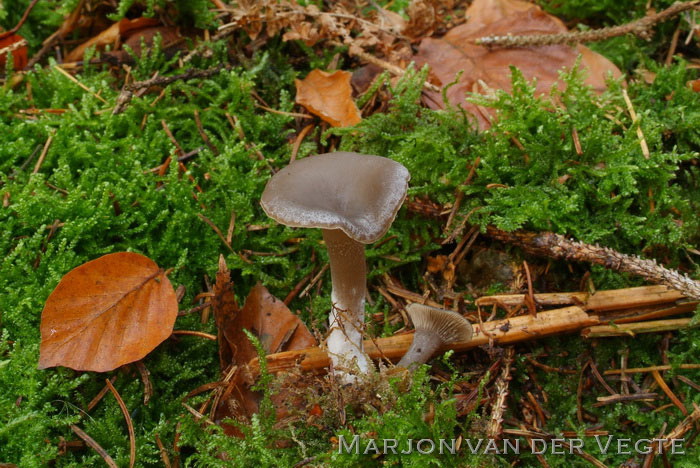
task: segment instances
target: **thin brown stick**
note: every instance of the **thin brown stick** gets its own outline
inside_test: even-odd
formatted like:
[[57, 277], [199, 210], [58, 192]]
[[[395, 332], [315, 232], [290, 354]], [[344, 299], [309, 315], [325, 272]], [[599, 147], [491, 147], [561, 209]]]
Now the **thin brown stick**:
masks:
[[313, 115], [300, 113], [283, 111], [266, 106], [262, 104], [257, 104], [256, 102], [255, 107], [260, 108], [267, 111], [275, 114], [298, 118], [307, 119], [314, 119]]
[[697, 384], [691, 380], [684, 376], [677, 375], [675, 378], [696, 390], [696, 391], [700, 392], [700, 385]]
[[636, 123], [636, 131], [640, 144], [643, 155], [645, 159], [650, 159], [650, 152], [643, 132], [637, 115], [626, 89], [622, 88], [622, 94], [634, 126]]
[[207, 417], [195, 409], [185, 403], [182, 403], [183, 407], [185, 407], [187, 410], [189, 412], [194, 416], [197, 421], [201, 421], [207, 424], [208, 425], [215, 425], [215, 423], [213, 422]]
[[213, 144], [204, 130], [200, 117], [199, 112], [196, 108], [194, 111], [194, 117], [196, 126], [201, 137], [205, 144], [207, 145], [214, 155], [218, 155], [219, 151], [217, 147]]
[[496, 399], [492, 407], [491, 416], [488, 423], [487, 434], [488, 438], [492, 439], [496, 439], [500, 437], [502, 430], [503, 414], [507, 407], [506, 400], [509, 393], [509, 383], [511, 379], [510, 372], [514, 354], [514, 346], [509, 346], [505, 351], [501, 369], [501, 373], [495, 383]]
[[144, 397], [143, 399], [144, 405], [147, 405], [150, 399], [153, 394], [153, 389], [150, 377], [150, 371], [146, 367], [142, 360], [139, 360], [134, 363], [135, 366], [140, 375], [142, 382], [144, 386]]
[[[624, 370], [624, 373], [645, 373], [657, 371], [665, 371], [670, 370], [674, 367], [670, 365], [661, 365], [657, 366], [653, 366], [641, 368], [628, 368]], [[700, 369], [700, 364], [682, 364], [677, 367], [680, 369], [684, 369], [688, 370], [695, 369]], [[621, 374], [623, 371], [620, 369], [612, 369], [604, 371], [603, 375], [610, 375]]]
[[[443, 229], [443, 233], [445, 234], [448, 232], [451, 225], [454, 219], [456, 214], [461, 206], [464, 196], [464, 191], [458, 187], [456, 190], [455, 201], [453, 205], [447, 220]], [[478, 155], [471, 165], [469, 173], [462, 186], [466, 186], [470, 184], [476, 172], [476, 168], [477, 168], [480, 162], [480, 158]]]
[[215, 75], [228, 67], [221, 65], [202, 70], [192, 68], [181, 74], [169, 76], [156, 76], [147, 80], [135, 82], [125, 85], [117, 98], [115, 107], [111, 113], [118, 114], [124, 111], [134, 96], [135, 92], [142, 89], [146, 89], [153, 86], [165, 86], [177, 81], [201, 78], [207, 78]]
[[299, 299], [305, 297], [313, 286], [319, 281], [323, 274], [327, 271], [329, 267], [329, 263], [325, 263], [323, 267], [319, 271], [311, 280], [310, 282], [299, 295]]
[[110, 468], [119, 468], [118, 466], [108, 453], [92, 438], [86, 433], [76, 425], [71, 425], [71, 430], [79, 437], [88, 445], [95, 450]]
[[574, 375], [579, 374], [579, 371], [568, 369], [556, 368], [539, 362], [530, 356], [528, 356], [527, 359], [528, 363], [532, 364], [533, 366], [538, 367], [548, 372], [557, 373], [561, 373], [565, 374]]
[[528, 291], [525, 300], [530, 315], [535, 316], [537, 312], [536, 303], [534, 298], [534, 294], [531, 274], [528, 263], [524, 259], [523, 266], [526, 274]]
[[700, 0], [695, 0], [675, 4], [662, 11], [623, 25], [578, 32], [569, 32], [558, 34], [490, 36], [482, 37], [475, 40], [475, 44], [490, 47], [504, 47], [509, 48], [539, 46], [559, 44], [572, 44], [605, 40], [611, 38], [631, 34], [644, 38], [649, 37], [652, 29], [656, 24], [667, 20], [685, 11], [695, 8]]
[[634, 401], [654, 401], [659, 394], [648, 392], [645, 393], [626, 394], [615, 394], [608, 396], [601, 397], [597, 397], [597, 402], [591, 406], [595, 407], [599, 407], [607, 405], [621, 402]]
[[586, 368], [589, 366], [591, 361], [589, 359], [582, 367], [579, 374], [579, 379], [577, 389], [577, 418], [580, 424], [584, 424], [583, 413], [583, 409], [582, 400], [584, 384], [584, 376]]
[[[88, 403], [86, 411], [87, 409], [88, 413], [90, 411], [99, 403], [109, 390], [109, 387], [105, 385], [92, 400]], [[116, 375], [110, 379], [113, 384], [116, 381], [117, 377]]]
[[115, 398], [123, 414], [128, 428], [130, 448], [130, 459], [129, 468], [134, 468], [136, 454], [135, 435], [133, 423], [126, 405], [118, 392], [108, 378], [104, 381]]
[[212, 228], [217, 235], [230, 251], [235, 253], [231, 245], [218, 227], [214, 223], [201, 213], [197, 213], [198, 217]]
[[79, 86], [79, 87], [93, 95], [96, 98], [106, 104], [109, 104], [106, 100], [89, 88], [82, 83], [76, 78], [70, 74], [58, 65], [54, 65], [54, 68], [70, 80]]
[[653, 370], [652, 375], [659, 386], [674, 404], [683, 414], [684, 416], [688, 416], [688, 412], [684, 404], [681, 402], [662, 377], [658, 370]]
[[283, 300], [284, 304], [288, 306], [291, 302], [300, 292], [305, 285], [313, 276], [313, 272], [303, 277], [294, 287]]
[[700, 421], [700, 408], [697, 404], [693, 403], [694, 409], [692, 413], [690, 414], [663, 438], [667, 441], [663, 443], [664, 450], [668, 450], [673, 442], [675, 440], [679, 439], [688, 432], [697, 426], [698, 421]]
[[35, 174], [39, 171], [42, 165], [50, 147], [53, 139], [53, 133], [47, 139], [44, 145], [38, 160], [34, 168], [32, 173]]
[[175, 335], [182, 335], [197, 336], [214, 341], [218, 340], [216, 336], [211, 334], [199, 331], [185, 330], [173, 330], [172, 334]]
[[297, 136], [293, 145], [291, 154], [290, 159], [290, 163], [294, 162], [297, 156], [300, 146], [306, 135], [316, 126], [312, 123], [305, 126], [300, 132]]
[[38, 1], [39, 0], [33, 0], [26, 9], [18, 23], [14, 27], [7, 31], [1, 34], [3, 36], [7, 36], [11, 35], [15, 33], [20, 29], [27, 19], [30, 13]]
[[160, 455], [165, 467], [167, 468], [171, 468], [171, 463], [167, 451], [160, 438], [158, 434], [155, 434], [155, 440], [157, 445], [159, 449]]
[[[525, 315], [507, 319], [496, 320], [473, 325], [474, 335], [470, 341], [453, 343], [438, 350], [442, 352], [449, 350], [460, 352], [493, 342], [503, 345], [559, 334], [577, 331], [584, 327], [599, 323], [599, 316], [588, 314], [579, 307], [573, 306], [552, 311], [541, 312], [535, 317]], [[269, 372], [276, 372], [295, 367], [299, 361], [301, 370], [314, 370], [329, 366], [330, 360], [326, 352], [318, 347], [271, 354], [266, 357]], [[384, 356], [393, 360], [400, 358], [406, 353], [413, 339], [413, 333], [406, 334], [364, 341], [365, 352], [374, 360]], [[249, 364], [254, 373], [259, 368], [256, 357]]]
[[628, 336], [633, 337], [640, 333], [652, 333], [664, 331], [678, 330], [687, 327], [690, 323], [692, 319], [688, 318], [664, 320], [645, 322], [631, 323], [619, 325], [602, 325], [586, 328], [581, 331], [581, 335], [586, 338], [594, 338]]
[[516, 245], [529, 253], [553, 258], [588, 262], [601, 265], [607, 268], [636, 275], [656, 284], [663, 284], [675, 289], [689, 298], [700, 300], [700, 283], [677, 271], [665, 268], [655, 261], [620, 253], [612, 249], [574, 241], [561, 235], [549, 232], [536, 233], [523, 231], [506, 232], [490, 226], [486, 229], [488, 235], [498, 240]]

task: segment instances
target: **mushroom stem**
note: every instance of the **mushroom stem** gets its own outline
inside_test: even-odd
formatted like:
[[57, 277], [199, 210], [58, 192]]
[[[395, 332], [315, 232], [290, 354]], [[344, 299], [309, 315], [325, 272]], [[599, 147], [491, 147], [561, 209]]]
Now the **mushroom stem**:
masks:
[[366, 286], [366, 266], [364, 244], [352, 239], [340, 229], [323, 229], [323, 236], [329, 254], [332, 285], [332, 297], [333, 307], [329, 316], [330, 332], [327, 342], [328, 351], [334, 366], [338, 368], [345, 368], [353, 366], [354, 359], [360, 371], [364, 373], [369, 371], [371, 362], [365, 353], [363, 347], [364, 302]]
[[419, 329], [414, 335], [410, 348], [397, 364], [397, 366], [408, 368], [412, 366], [426, 363], [433, 355], [443, 343], [439, 336], [434, 333], [427, 332]]

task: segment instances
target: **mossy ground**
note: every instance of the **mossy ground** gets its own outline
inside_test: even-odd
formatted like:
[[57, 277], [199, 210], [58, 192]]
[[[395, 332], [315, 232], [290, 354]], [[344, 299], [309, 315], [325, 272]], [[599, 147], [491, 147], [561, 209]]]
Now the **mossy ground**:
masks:
[[[483, 406], [457, 418], [456, 384], [478, 384], [467, 370], [488, 367], [492, 357], [483, 349], [434, 363], [444, 381], [437, 385], [424, 367], [407, 389], [385, 384], [378, 402], [348, 409], [346, 423], [328, 416], [316, 426], [299, 421], [288, 427], [276, 427], [267, 410], [253, 420], [245, 440], [227, 438], [216, 427], [203, 427], [180, 405], [189, 391], [219, 378], [216, 344], [197, 337], [170, 338], [146, 358], [155, 394], [145, 406], [141, 381], [131, 366], [106, 374], [75, 372], [64, 368], [37, 370], [42, 305], [61, 277], [72, 268], [106, 253], [128, 250], [142, 253], [172, 271], [171, 282], [187, 287], [182, 309], [204, 288], [204, 274], [213, 277], [221, 253], [231, 269], [239, 302], [258, 280], [280, 298], [327, 258], [318, 233], [284, 228], [267, 219], [257, 202], [270, 173], [266, 164], [255, 157], [257, 148], [274, 168], [286, 165], [300, 124], [293, 117], [260, 110], [250, 92], [255, 91], [277, 110], [293, 111], [293, 80], [314, 67], [326, 67], [338, 50], [314, 49], [272, 38], [265, 47], [237, 58], [232, 69], [208, 78], [173, 83], [155, 103], [153, 93], [135, 99], [120, 116], [110, 114], [122, 83], [104, 66], [88, 66], [79, 73], [79, 80], [109, 103], [80, 88], [48, 64], [28, 72], [19, 86], [0, 89], [0, 200], [0, 367], [0, 461], [24, 466], [96, 466], [102, 461], [90, 448], [59, 453], [61, 439], [76, 440], [69, 426], [77, 423], [122, 466], [129, 464], [128, 434], [117, 402], [109, 394], [88, 414], [84, 408], [112, 375], [135, 423], [138, 466], [162, 464], [157, 438], [162, 440], [170, 457], [195, 466], [230, 465], [217, 457], [225, 452], [236, 465], [290, 466], [310, 456], [318, 465], [505, 466], [513, 457], [453, 455], [371, 457], [335, 454], [332, 437], [356, 435], [403, 439], [479, 437], [488, 412]], [[482, 160], [458, 216], [482, 226], [490, 222], [504, 229], [552, 230], [630, 253], [645, 254], [698, 275], [697, 256], [687, 249], [699, 240], [699, 200], [700, 96], [685, 85], [698, 74], [680, 59], [668, 66], [659, 65], [672, 31], [665, 24], [652, 42], [622, 37], [595, 46], [632, 76], [638, 66], [655, 72], [654, 82], [634, 81], [628, 87], [652, 156], [644, 159], [617, 82], [599, 97], [581, 85], [578, 71], [567, 75], [568, 90], [554, 94], [565, 106], [552, 109], [549, 100], [535, 97], [529, 84], [514, 74], [514, 93], [483, 104], [499, 108], [501, 117], [491, 131], [476, 133], [467, 117], [455, 110], [431, 111], [419, 106], [421, 73], [414, 71], [394, 85], [386, 83], [381, 92], [390, 99], [390, 112], [371, 115], [355, 128], [323, 132], [320, 126], [300, 145], [299, 158], [326, 150], [331, 146], [387, 156], [404, 164], [412, 174], [410, 197], [428, 197], [439, 204], [450, 203], [477, 155]], [[700, 361], [700, 331], [693, 329], [672, 334], [587, 342], [576, 336], [556, 338], [517, 347], [508, 417], [519, 419], [517, 403], [529, 391], [547, 393], [548, 433], [585, 429], [576, 419], [578, 377], [531, 368], [524, 356], [531, 355], [551, 366], [579, 370], [592, 357], [601, 367], [619, 363], [621, 351], [628, 353], [631, 368], [661, 363], [661, 349], [672, 364]], [[426, 254], [440, 250], [441, 222], [402, 209], [389, 234], [390, 240], [368, 250], [372, 284], [386, 271], [420, 292]], [[605, 429], [617, 437], [650, 438], [673, 427], [683, 418], [673, 406], [654, 413], [640, 403], [591, 408], [600, 389], [584, 393], [584, 405]], [[588, 2], [558, 2], [557, 11], [574, 23], [588, 19], [596, 26], [642, 16], [645, 1]], [[327, 280], [317, 293], [291, 303], [310, 327], [322, 330], [330, 294]], [[181, 72], [176, 61], [156, 50], [139, 57], [131, 72], [138, 79]], [[35, 47], [60, 24], [60, 17], [41, 6], [22, 32]], [[174, 162], [163, 176], [150, 171], [176, 150], [163, 129], [164, 121], [185, 151], [201, 148], [182, 175]], [[576, 288], [588, 266], [553, 264], [559, 290]], [[599, 290], [638, 284], [637, 280], [592, 267], [592, 277]], [[234, 212], [233, 254], [198, 215], [203, 215], [225, 231]], [[213, 46], [214, 54], [189, 66], [203, 68], [232, 60], [224, 43]], [[189, 21], [201, 27], [212, 24], [207, 4], [195, 1]], [[175, 328], [216, 332], [212, 321], [202, 325], [196, 315], [179, 318]], [[5, 28], [15, 23], [28, 2], [14, 2], [0, 17]], [[672, 460], [674, 466], [697, 466], [700, 452], [696, 445]], [[549, 466], [588, 466], [580, 457], [546, 455]], [[630, 456], [598, 453], [592, 441], [588, 451], [610, 467], [624, 463]], [[685, 384], [674, 388], [689, 408], [700, 401], [700, 394]], [[218, 156], [203, 143], [193, 117], [197, 110]], [[390, 307], [378, 294], [367, 315], [387, 313]], [[144, 8], [181, 7], [188, 2], [149, 1]], [[285, 254], [250, 257], [250, 264], [237, 255], [244, 250]], [[576, 156], [570, 129], [578, 129], [584, 156]], [[32, 170], [48, 137], [53, 140], [37, 173]], [[31, 107], [66, 111], [31, 115], [21, 112]], [[522, 466], [539, 466], [535, 455], [521, 455]], [[330, 416], [341, 409], [318, 394]], [[690, 380], [700, 381], [700, 371], [682, 371]], [[230, 125], [228, 115], [235, 117], [245, 138]], [[64, 1], [59, 12], [69, 12], [77, 2]], [[390, 335], [394, 328], [386, 324], [373, 332]], [[269, 442], [281, 439], [294, 441], [283, 448]], [[137, 1], [122, 1], [123, 14]], [[350, 70], [356, 63], [341, 60], [340, 66]], [[177, 432], [180, 453], [172, 449]]]

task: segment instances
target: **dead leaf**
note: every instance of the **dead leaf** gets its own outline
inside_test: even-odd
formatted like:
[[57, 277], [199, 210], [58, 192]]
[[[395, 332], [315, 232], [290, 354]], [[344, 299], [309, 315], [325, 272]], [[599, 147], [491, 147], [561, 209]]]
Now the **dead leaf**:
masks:
[[243, 307], [235, 320], [228, 322], [229, 326], [223, 332], [226, 341], [231, 345], [233, 352], [232, 363], [238, 365], [244, 365], [257, 356], [257, 352], [243, 331], [244, 328], [259, 338], [267, 355], [289, 349], [300, 349], [316, 345], [316, 340], [299, 318], [288, 309], [284, 302], [271, 295], [263, 285], [257, 284], [250, 292]]
[[694, 91], [695, 92], [700, 92], [700, 79], [695, 79], [697, 80], [692, 80], [687, 82], [688, 87]]
[[442, 21], [437, 12], [443, 0], [412, 0], [408, 6], [407, 13], [409, 17], [409, 21], [403, 30], [404, 35], [410, 38], [415, 39], [430, 36]]
[[[615, 78], [621, 76], [621, 72], [607, 59], [583, 46], [572, 47], [565, 45], [513, 48], [490, 48], [473, 44], [476, 39], [487, 36], [547, 34], [555, 34], [568, 31], [563, 23], [557, 18], [544, 12], [534, 4], [519, 0], [475, 0], [466, 12], [468, 21], [452, 29], [440, 39], [427, 38], [421, 41], [418, 52], [414, 58], [419, 66], [426, 64], [430, 65], [433, 77], [443, 86], [453, 82], [458, 72], [463, 71], [460, 80], [448, 89], [446, 95], [450, 104], [463, 107], [475, 116], [481, 129], [489, 128], [493, 114], [485, 115], [483, 110], [465, 100], [468, 94], [474, 92], [492, 92], [497, 89], [511, 91], [510, 66], [517, 66], [528, 80], [536, 79], [536, 93], [547, 94], [556, 82], [561, 89], [565, 85], [559, 81], [558, 73], [563, 69], [573, 66], [578, 55], [582, 55], [582, 67], [588, 72], [585, 82], [598, 91], [605, 89], [605, 78], [610, 71]], [[443, 108], [443, 102], [439, 93], [426, 91], [430, 108]]]
[[[253, 414], [257, 413], [261, 395], [250, 388], [252, 384], [247, 374], [246, 367], [249, 361], [258, 355], [256, 350], [243, 331], [245, 329], [253, 333], [260, 340], [266, 354], [315, 346], [317, 342], [301, 320], [287, 308], [284, 302], [271, 295], [263, 285], [257, 284], [250, 292], [242, 309], [238, 310], [231, 298], [226, 299], [229, 284], [228, 271], [221, 258], [214, 298], [212, 304], [218, 326], [224, 326], [219, 331], [220, 340], [221, 356], [231, 356], [231, 361], [226, 366], [236, 365], [240, 367], [232, 379], [215, 413], [215, 419], [218, 423], [227, 418], [242, 421], [248, 420]], [[273, 399], [279, 419], [288, 414], [286, 408], [290, 403], [284, 394], [278, 392]], [[242, 433], [234, 426], [222, 423], [226, 434], [241, 437]]]
[[154, 262], [143, 255], [127, 252], [106, 255], [86, 263], [70, 271], [64, 276], [46, 301], [41, 320], [41, 337], [39, 369], [62, 365], [77, 370], [104, 372], [141, 359], [163, 341], [170, 336], [178, 313], [178, 306], [175, 292], [164, 271]]
[[233, 356], [234, 349], [230, 343], [224, 337], [224, 331], [236, 327], [236, 320], [240, 312], [240, 310], [233, 291], [233, 287], [230, 276], [230, 272], [226, 265], [223, 255], [219, 256], [219, 268], [216, 275], [216, 280], [213, 290], [214, 295], [211, 300], [214, 317], [217, 327], [217, 331], [219, 350], [220, 368], [222, 372], [234, 362]]
[[361, 121], [360, 113], [355, 103], [352, 99], [351, 73], [339, 70], [333, 73], [329, 73], [316, 69], [310, 72], [304, 80], [295, 80], [297, 94], [295, 102], [303, 106], [310, 112], [336, 127], [343, 127], [355, 125]]
[[98, 48], [103, 48], [108, 45], [112, 45], [114, 50], [120, 46], [122, 40], [134, 35], [137, 31], [152, 27], [159, 24], [158, 20], [151, 18], [142, 18], [144, 17], [131, 20], [125, 18], [113, 24], [95, 36], [81, 44], [67, 54], [65, 60], [71, 62], [82, 60], [85, 52], [88, 47], [95, 46]]
[[11, 52], [13, 59], [13, 66], [15, 70], [21, 70], [26, 66], [28, 61], [27, 54], [27, 44], [25, 40], [22, 36], [15, 34], [6, 34], [0, 34], [0, 68], [4, 68], [7, 60], [7, 54]]

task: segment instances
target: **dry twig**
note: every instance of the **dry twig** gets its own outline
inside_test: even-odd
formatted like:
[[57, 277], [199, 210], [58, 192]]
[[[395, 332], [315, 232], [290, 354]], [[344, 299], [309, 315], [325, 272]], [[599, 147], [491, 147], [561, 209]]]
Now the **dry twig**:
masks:
[[649, 38], [653, 27], [657, 24], [667, 20], [685, 11], [696, 8], [700, 4], [700, 0], [695, 0], [675, 4], [662, 11], [623, 25], [578, 32], [568, 32], [559, 34], [490, 36], [475, 39], [475, 44], [490, 47], [500, 47], [509, 48], [541, 46], [560, 44], [573, 44], [600, 41], [615, 37], [631, 34], [644, 38]]
[[663, 284], [675, 289], [691, 299], [700, 300], [700, 283], [677, 271], [668, 269], [660, 265], [654, 260], [648, 260], [618, 252], [612, 249], [575, 241], [558, 234], [549, 232], [537, 233], [522, 231], [506, 232], [490, 226], [486, 229], [488, 235], [503, 242], [511, 243], [520, 247], [528, 253], [553, 258], [588, 262], [601, 265], [610, 269], [633, 274], [639, 276], [652, 283]]

